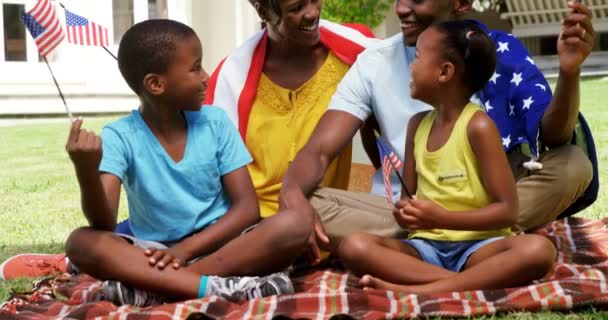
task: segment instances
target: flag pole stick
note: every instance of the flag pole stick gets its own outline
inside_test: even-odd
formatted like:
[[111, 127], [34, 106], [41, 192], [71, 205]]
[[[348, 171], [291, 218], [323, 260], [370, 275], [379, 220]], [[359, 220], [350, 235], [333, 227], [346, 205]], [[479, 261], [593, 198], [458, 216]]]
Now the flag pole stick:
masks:
[[[378, 144], [382, 150], [389, 161], [388, 161], [393, 169], [399, 180], [403, 189], [405, 192], [408, 198], [412, 199], [412, 196], [407, 187], [402, 177], [389, 155], [390, 153], [386, 149], [383, 143], [381, 142], [382, 143], [378, 143]], [[381, 136], [374, 130], [377, 139], [381, 139]]]
[[67, 104], [64, 96], [60, 88], [52, 70], [45, 56], [43, 58], [51, 74], [52, 78], [62, 100], [69, 118], [70, 122], [74, 123], [74, 117]]

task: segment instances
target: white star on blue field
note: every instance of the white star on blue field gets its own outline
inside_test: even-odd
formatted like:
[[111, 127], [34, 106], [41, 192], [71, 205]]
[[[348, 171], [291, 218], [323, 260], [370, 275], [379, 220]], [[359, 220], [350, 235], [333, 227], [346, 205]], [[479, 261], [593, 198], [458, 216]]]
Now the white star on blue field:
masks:
[[495, 71], [484, 88], [476, 94], [476, 98], [482, 102], [482, 106], [497, 125], [506, 151], [522, 143], [529, 143], [532, 154], [538, 154], [537, 141], [541, 119], [552, 98], [551, 89], [544, 77], [519, 39], [512, 35], [501, 31], [493, 30], [489, 35], [493, 40], [496, 46], [497, 63]]

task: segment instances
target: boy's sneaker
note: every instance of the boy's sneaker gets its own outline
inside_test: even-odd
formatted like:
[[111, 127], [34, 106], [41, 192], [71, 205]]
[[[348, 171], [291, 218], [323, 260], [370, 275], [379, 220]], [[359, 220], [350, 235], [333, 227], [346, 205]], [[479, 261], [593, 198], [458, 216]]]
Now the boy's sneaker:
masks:
[[103, 290], [104, 300], [112, 302], [117, 305], [131, 305], [139, 307], [144, 307], [153, 305], [162, 304], [168, 301], [167, 297], [147, 291], [130, 287], [118, 281], [110, 280], [103, 283]]
[[237, 301], [254, 299], [268, 296], [294, 293], [294, 288], [289, 277], [286, 273], [281, 272], [262, 277], [249, 277], [245, 276], [241, 277], [237, 276], [227, 277], [209, 276], [208, 280], [207, 295], [216, 295], [232, 301]]
[[65, 254], [20, 254], [12, 257], [3, 262], [0, 266], [0, 280], [11, 280], [16, 278], [25, 277], [32, 278], [48, 276], [65, 273], [67, 272], [67, 258]]

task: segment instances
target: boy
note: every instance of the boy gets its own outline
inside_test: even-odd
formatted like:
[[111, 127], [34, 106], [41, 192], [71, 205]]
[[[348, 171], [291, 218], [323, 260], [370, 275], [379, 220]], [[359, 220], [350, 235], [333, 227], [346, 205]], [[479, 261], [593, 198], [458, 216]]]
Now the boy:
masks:
[[[260, 220], [258, 201], [246, 166], [251, 159], [238, 133], [224, 112], [214, 107], [200, 107], [207, 86], [208, 76], [201, 66], [202, 52], [200, 41], [192, 29], [181, 23], [169, 20], [149, 20], [134, 25], [123, 35], [118, 52], [119, 68], [127, 83], [140, 98], [141, 106], [126, 117], [110, 124], [102, 132], [101, 137], [81, 129], [82, 119], [73, 123], [66, 148], [74, 164], [81, 191], [82, 207], [90, 226], [75, 230], [67, 240], [66, 251], [70, 261], [82, 271], [104, 280], [106, 299], [119, 303], [143, 306], [173, 299], [185, 299], [216, 295], [231, 299], [243, 299], [294, 292], [287, 274], [277, 273], [264, 277], [223, 277], [267, 274], [283, 270], [302, 252], [311, 233], [312, 217], [301, 216], [293, 211], [284, 211], [250, 228]], [[126, 189], [129, 206], [130, 225], [135, 237], [114, 234], [121, 184]]]

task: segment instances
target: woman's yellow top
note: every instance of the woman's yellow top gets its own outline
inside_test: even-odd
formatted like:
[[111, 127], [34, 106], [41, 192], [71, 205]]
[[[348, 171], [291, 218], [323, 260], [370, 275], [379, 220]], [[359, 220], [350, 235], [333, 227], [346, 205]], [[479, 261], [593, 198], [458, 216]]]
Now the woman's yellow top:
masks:
[[[477, 111], [482, 112], [481, 108], [470, 102], [463, 110], [456, 122], [446, 143], [436, 151], [430, 152], [427, 148], [428, 138], [435, 119], [436, 114], [435, 110], [429, 112], [420, 123], [415, 134], [414, 143], [414, 155], [416, 164], [417, 182], [416, 198], [421, 199], [431, 200], [454, 214], [466, 214], [458, 212], [482, 208], [492, 202], [492, 198], [485, 189], [483, 185], [478, 161], [468, 140], [467, 127], [470, 120]], [[510, 227], [498, 230], [476, 231], [446, 230], [439, 229], [414, 231], [410, 234], [409, 238], [422, 238], [435, 240], [450, 241], [480, 240], [500, 236], [512, 235]]]
[[[261, 215], [266, 218], [278, 212], [278, 197], [282, 184], [282, 179], [287, 170], [288, 166], [300, 149], [305, 145], [321, 117], [327, 109], [329, 102], [336, 89], [338, 84], [350, 67], [330, 52], [325, 62], [313, 77], [296, 90], [292, 90], [281, 87], [271, 81], [266, 75], [262, 73], [259, 82], [256, 97], [250, 113], [246, 139], [247, 147], [253, 158], [253, 162], [248, 166], [257, 194], [260, 203]], [[351, 146], [349, 145], [330, 165], [321, 186], [347, 189], [351, 162]]]

